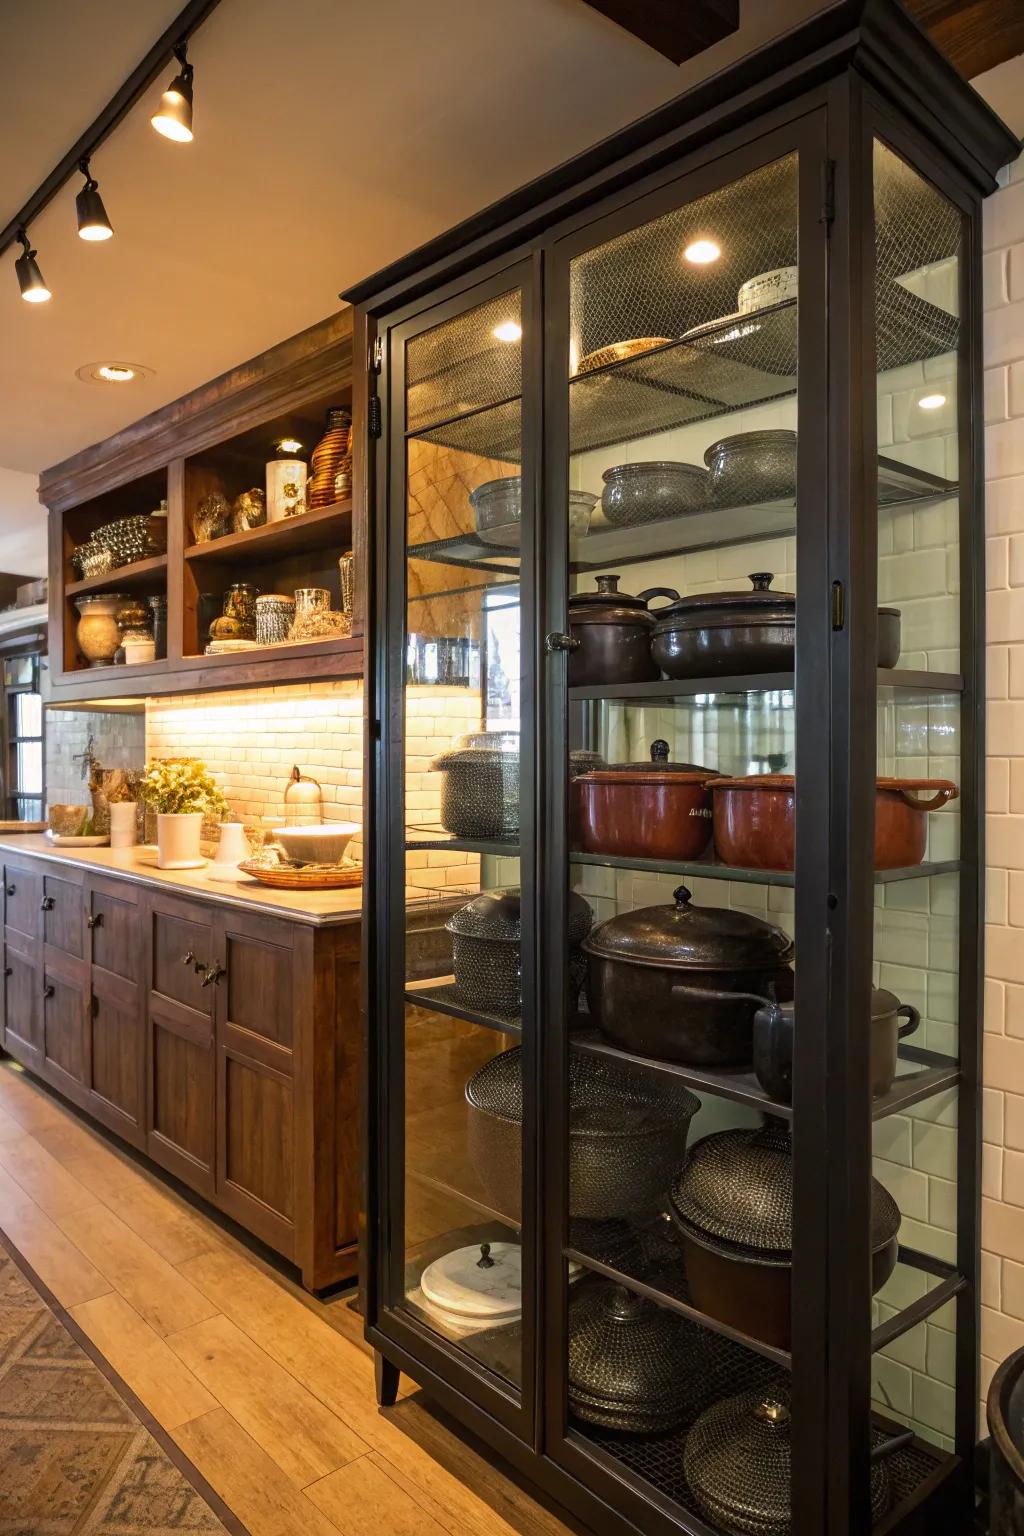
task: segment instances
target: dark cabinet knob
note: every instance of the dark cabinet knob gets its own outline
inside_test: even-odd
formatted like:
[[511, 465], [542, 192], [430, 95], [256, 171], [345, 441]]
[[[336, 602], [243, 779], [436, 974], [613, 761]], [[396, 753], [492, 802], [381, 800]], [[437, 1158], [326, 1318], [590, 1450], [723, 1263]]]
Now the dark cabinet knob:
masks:
[[98, 913], [89, 913], [86, 918], [87, 926], [90, 930], [94, 930], [103, 926], [103, 912]]
[[226, 974], [226, 968], [216, 961], [211, 967], [207, 968], [203, 977], [202, 985], [203, 989], [212, 984], [215, 985], [219, 984], [220, 977]]
[[44, 999], [51, 999], [55, 993], [55, 985], [47, 983], [43, 989], [43, 995]]
[[6, 885], [5, 889], [8, 896], [14, 896], [16, 892], [16, 885], [12, 882]]
[[198, 963], [194, 954], [195, 953], [188, 949], [182, 958], [182, 964], [187, 967]]
[[572, 652], [579, 649], [582, 643], [580, 639], [569, 634], [557, 632], [551, 632], [545, 638], [545, 649], [550, 654], [560, 651]]
[[4, 973], [5, 977], [10, 977], [13, 973], [13, 969], [10, 965], [6, 965], [4, 969]]
[[42, 899], [40, 905], [40, 910], [44, 912], [53, 910], [55, 903], [55, 897], [46, 894]]

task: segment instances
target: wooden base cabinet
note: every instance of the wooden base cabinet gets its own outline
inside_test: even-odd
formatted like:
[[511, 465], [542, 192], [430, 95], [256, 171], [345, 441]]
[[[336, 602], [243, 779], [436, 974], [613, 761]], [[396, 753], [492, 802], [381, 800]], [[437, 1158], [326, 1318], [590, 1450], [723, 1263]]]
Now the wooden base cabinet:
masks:
[[359, 926], [316, 927], [75, 870], [54, 876], [12, 859], [5, 865], [4, 968], [0, 1042], [21, 1063], [301, 1269], [306, 1287], [317, 1290], [351, 1277], [356, 1269], [358, 1123]]

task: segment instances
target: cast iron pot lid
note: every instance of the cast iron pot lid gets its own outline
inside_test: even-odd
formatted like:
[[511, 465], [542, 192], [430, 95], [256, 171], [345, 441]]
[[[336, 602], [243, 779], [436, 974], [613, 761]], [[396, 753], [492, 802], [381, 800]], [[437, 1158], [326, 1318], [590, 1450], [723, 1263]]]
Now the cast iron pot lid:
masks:
[[440, 1310], [455, 1317], [475, 1320], [486, 1319], [497, 1323], [511, 1320], [521, 1315], [522, 1303], [521, 1250], [517, 1243], [493, 1242], [467, 1246], [454, 1250], [436, 1259], [423, 1270], [420, 1283], [424, 1297]]
[[780, 929], [744, 911], [694, 905], [688, 888], [681, 884], [674, 892], [674, 905], [651, 906], [621, 914], [598, 926], [582, 945], [585, 951], [600, 958], [617, 959], [643, 965], [689, 970], [740, 971], [775, 969], [792, 958], [792, 940]]
[[619, 574], [601, 574], [596, 577], [597, 590], [574, 593], [569, 597], [568, 608], [571, 625], [624, 622], [645, 624], [654, 622], [654, 615], [648, 611], [648, 600], [654, 596], [664, 596], [676, 601], [680, 594], [673, 588], [650, 588], [636, 596], [619, 590]]
[[584, 776], [587, 783], [657, 783], [666, 780], [698, 783], [716, 776], [716, 772], [697, 764], [669, 762], [669, 743], [661, 738], [650, 744], [650, 762], [630, 762], [604, 765], [588, 770]]
[[[670, 1188], [670, 1210], [684, 1230], [711, 1241], [711, 1245], [742, 1250], [736, 1257], [762, 1258], [765, 1263], [788, 1264], [792, 1249], [793, 1199], [792, 1143], [789, 1127], [771, 1118], [762, 1128], [724, 1131], [708, 1135], [693, 1146]], [[874, 1178], [871, 1187], [871, 1247], [873, 1252], [887, 1245], [897, 1234], [901, 1219], [898, 1207], [886, 1189]]]
[[[788, 1391], [781, 1382], [777, 1389], [750, 1391], [715, 1403], [696, 1420], [686, 1440], [683, 1457], [684, 1474], [689, 1487], [704, 1510], [716, 1524], [748, 1536], [787, 1536], [791, 1529], [791, 1416]], [[870, 1497], [872, 1520], [877, 1520], [888, 1510], [892, 1498], [891, 1481], [885, 1461], [873, 1460], [870, 1473]]]
[[[731, 623], [748, 625], [769, 620], [775, 624], [796, 622], [796, 594], [771, 587], [775, 575], [767, 572], [750, 573], [751, 589], [742, 591], [715, 591], [689, 595], [654, 610], [660, 631], [680, 627], [725, 627]], [[900, 609], [892, 607], [879, 607], [878, 614], [900, 617]]]
[[[645, 1135], [663, 1136], [667, 1126], [687, 1123], [700, 1108], [700, 1099], [681, 1084], [668, 1079], [662, 1082], [628, 1070], [618, 1063], [571, 1047], [568, 1058], [570, 1136], [600, 1138], [610, 1145]], [[516, 1125], [523, 1123], [522, 1049], [518, 1046], [498, 1053], [468, 1080], [465, 1091], [467, 1101], [481, 1112]]]
[[[482, 893], [452, 914], [445, 925], [447, 931], [458, 936], [519, 945], [521, 941], [521, 896], [518, 890], [496, 890]], [[586, 901], [577, 892], [570, 892], [568, 900], [567, 935], [570, 947], [577, 948], [593, 925], [593, 913]]]
[[668, 1405], [682, 1406], [690, 1395], [695, 1368], [693, 1357], [696, 1329], [674, 1314], [613, 1281], [600, 1280], [581, 1289], [570, 1305], [568, 1324], [568, 1385], [570, 1395], [595, 1405], [636, 1412], [645, 1417], [654, 1417]]

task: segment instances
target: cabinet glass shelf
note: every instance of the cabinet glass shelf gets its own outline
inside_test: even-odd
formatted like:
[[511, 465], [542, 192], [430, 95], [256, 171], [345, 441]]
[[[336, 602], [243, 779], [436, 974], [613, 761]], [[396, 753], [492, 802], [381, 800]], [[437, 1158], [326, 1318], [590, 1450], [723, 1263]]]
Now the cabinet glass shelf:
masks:
[[[795, 884], [794, 872], [764, 869], [750, 869], [713, 862], [654, 860], [570, 851], [570, 863], [666, 874], [677, 874], [691, 877], [791, 887]], [[961, 863], [957, 860], [922, 862], [915, 866], [874, 871], [875, 884], [881, 884], [927, 878], [960, 871]]]
[[454, 981], [438, 978], [431, 981], [406, 985], [405, 1001], [409, 1004], [445, 1014], [454, 1018], [474, 1023], [518, 1038], [522, 1032], [519, 1016], [507, 1015], [468, 1008], [459, 1002]]
[[[603, 700], [627, 704], [660, 706], [669, 703], [692, 704], [698, 700], [702, 707], [716, 703], [728, 705], [733, 696], [760, 692], [793, 692], [796, 678], [792, 671], [683, 679], [664, 679], [642, 683], [589, 685], [568, 688], [569, 702]], [[953, 673], [878, 668], [876, 686], [880, 689], [896, 688], [925, 693], [961, 693], [964, 689], [962, 675]], [[901, 703], [913, 702], [912, 698], [901, 697]]]
[[[796, 505], [791, 499], [729, 507], [717, 507], [680, 517], [624, 527], [611, 527], [597, 510], [588, 535], [570, 540], [570, 572], [582, 572], [653, 560], [672, 555], [733, 546], [761, 539], [791, 536], [796, 530]], [[461, 534], [409, 546], [408, 558], [490, 571], [498, 574], [519, 575], [519, 552], [512, 547], [489, 544], [471, 530]], [[958, 493], [957, 482], [882, 456], [878, 457], [879, 509], [924, 505]]]

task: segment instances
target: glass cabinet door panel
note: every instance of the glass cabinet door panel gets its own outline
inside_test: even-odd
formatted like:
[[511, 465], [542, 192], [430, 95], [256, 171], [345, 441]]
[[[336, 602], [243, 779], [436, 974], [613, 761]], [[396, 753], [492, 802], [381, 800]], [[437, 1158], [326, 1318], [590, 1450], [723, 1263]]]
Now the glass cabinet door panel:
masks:
[[522, 455], [523, 306], [521, 290], [511, 286], [408, 337], [404, 349], [404, 621], [394, 642], [402, 696], [401, 739], [393, 744], [400, 770], [404, 879], [402, 1009], [402, 1089], [400, 1191], [403, 1230], [392, 1234], [391, 1304], [517, 1397], [525, 1385], [524, 1276], [523, 1186], [529, 1098], [523, 1066], [523, 1039], [531, 1034], [532, 811], [521, 789], [521, 751], [532, 739], [525, 716], [519, 557], [532, 538], [532, 508]]

